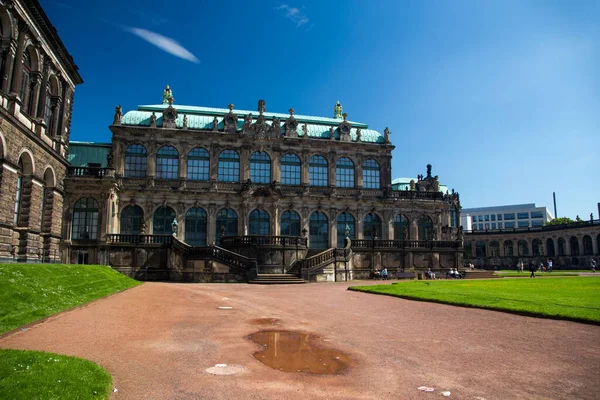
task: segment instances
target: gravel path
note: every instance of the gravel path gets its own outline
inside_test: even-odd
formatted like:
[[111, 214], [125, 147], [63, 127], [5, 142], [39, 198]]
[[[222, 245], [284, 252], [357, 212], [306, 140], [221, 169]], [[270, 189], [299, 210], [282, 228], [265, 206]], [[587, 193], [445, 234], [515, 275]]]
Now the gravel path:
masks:
[[[240, 284], [185, 284], [147, 283], [141, 286], [51, 318], [39, 324], [0, 339], [0, 347], [43, 350], [86, 358], [101, 364], [114, 376], [114, 399], [441, 399], [440, 391], [449, 391], [454, 399], [600, 399], [600, 327], [563, 321], [548, 320], [346, 291], [346, 283], [265, 286]], [[251, 357], [259, 347], [246, 338], [250, 333], [271, 327], [268, 318], [278, 319], [272, 327], [318, 334], [323, 345], [345, 352], [355, 363], [345, 375], [322, 376], [273, 370]], [[220, 363], [246, 367], [246, 372], [233, 375], [211, 375], [205, 370]], [[426, 393], [416, 389], [423, 385], [436, 388], [434, 393]]]

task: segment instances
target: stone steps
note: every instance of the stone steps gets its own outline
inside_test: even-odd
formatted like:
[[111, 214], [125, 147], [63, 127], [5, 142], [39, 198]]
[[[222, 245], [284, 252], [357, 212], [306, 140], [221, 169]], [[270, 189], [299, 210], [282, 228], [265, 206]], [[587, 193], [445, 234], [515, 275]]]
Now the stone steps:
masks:
[[307, 282], [302, 279], [296, 276], [291, 274], [258, 274], [254, 280], [247, 282], [250, 284], [302, 284]]

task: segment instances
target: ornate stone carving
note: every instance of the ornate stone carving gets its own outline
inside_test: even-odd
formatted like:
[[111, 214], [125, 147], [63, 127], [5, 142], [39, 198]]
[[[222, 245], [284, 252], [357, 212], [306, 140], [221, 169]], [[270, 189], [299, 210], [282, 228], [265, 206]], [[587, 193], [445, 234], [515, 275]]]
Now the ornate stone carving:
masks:
[[356, 141], [359, 142], [361, 141], [361, 129], [359, 128], [357, 128], [356, 133]]
[[302, 125], [303, 139], [308, 139], [308, 132], [307, 125], [306, 123]]
[[390, 131], [387, 126], [384, 130], [384, 141], [386, 144], [390, 144], [391, 143], [390, 139], [391, 131]]
[[122, 107], [121, 105], [117, 105], [115, 109], [115, 113], [113, 123], [113, 125], [121, 125], [122, 117]]
[[162, 102], [163, 104], [167, 104], [172, 105], [175, 100], [173, 96], [173, 93], [168, 84], [166, 87], [164, 91], [163, 90]]
[[150, 118], [150, 127], [152, 128], [156, 128], [156, 122], [157, 118], [155, 112], [153, 112]]
[[415, 181], [412, 178], [409, 183], [410, 187], [411, 192], [412, 191], [415, 191], [416, 187]]
[[227, 133], [236, 133], [237, 129], [237, 123], [238, 119], [237, 114], [233, 113], [234, 105], [235, 104], [230, 104], [228, 105], [229, 111], [229, 113], [225, 114], [224, 117], [223, 121], [224, 127], [224, 132]]
[[262, 113], [266, 112], [266, 102], [262, 99], [258, 101], [258, 110], [259, 114], [264, 114]]
[[281, 123], [280, 119], [274, 116], [273, 119], [273, 121], [271, 127], [272, 133], [272, 137], [273, 137], [277, 138], [281, 136]]
[[113, 168], [113, 154], [111, 149], [107, 154], [106, 158], [107, 160], [107, 167], [109, 168]]
[[350, 123], [347, 120], [347, 115], [345, 112], [343, 115], [342, 113], [343, 120], [338, 127], [338, 131], [340, 132], [340, 141], [346, 142], [350, 142], [351, 141], [350, 132], [352, 127]]
[[252, 113], [250, 113], [244, 117], [243, 131], [242, 132], [243, 134], [247, 134], [250, 133], [251, 128], [253, 119], [252, 117]]
[[170, 106], [163, 110], [163, 120], [162, 127], [165, 128], [176, 128], [176, 121], [178, 114], [177, 109], [176, 109], [170, 105], [168, 105]]
[[183, 129], [187, 129], [188, 127], [188, 120], [187, 115], [184, 115], [183, 122]]
[[335, 140], [335, 129], [334, 127], [330, 127], [329, 132], [329, 136], [330, 140]]
[[339, 119], [343, 118], [342, 117], [342, 111], [343, 109], [341, 103], [340, 105], [340, 101], [337, 101], [334, 107], [334, 118]]
[[212, 127], [212, 131], [217, 132], [218, 130], [218, 119], [216, 116], [213, 118]]
[[284, 124], [285, 132], [285, 136], [288, 137], [297, 137], [297, 131], [298, 121], [295, 119], [294, 114], [295, 110], [291, 107], [289, 110], [290, 115], [286, 120]]

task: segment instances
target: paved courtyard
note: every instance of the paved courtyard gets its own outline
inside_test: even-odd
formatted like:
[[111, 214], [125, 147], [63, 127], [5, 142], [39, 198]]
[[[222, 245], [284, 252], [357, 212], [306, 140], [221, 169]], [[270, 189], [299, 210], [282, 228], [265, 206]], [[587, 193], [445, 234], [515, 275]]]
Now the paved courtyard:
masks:
[[[440, 391], [451, 391], [450, 399], [598, 399], [600, 395], [600, 327], [570, 322], [539, 319], [490, 311], [419, 302], [347, 291], [346, 283], [269, 286], [238, 284], [187, 284], [147, 283], [141, 286], [51, 318], [39, 324], [0, 339], [0, 347], [44, 350], [91, 359], [103, 366], [114, 376], [115, 399], [440, 399]], [[275, 370], [256, 360], [252, 355], [261, 348], [246, 337], [257, 331], [270, 328], [297, 331], [319, 335], [321, 345], [346, 353], [352, 361], [351, 368], [341, 375], [315, 375]], [[212, 375], [205, 370], [218, 364], [246, 366], [246, 372], [233, 375]], [[430, 394], [416, 389], [421, 386], [431, 386], [437, 390]]]

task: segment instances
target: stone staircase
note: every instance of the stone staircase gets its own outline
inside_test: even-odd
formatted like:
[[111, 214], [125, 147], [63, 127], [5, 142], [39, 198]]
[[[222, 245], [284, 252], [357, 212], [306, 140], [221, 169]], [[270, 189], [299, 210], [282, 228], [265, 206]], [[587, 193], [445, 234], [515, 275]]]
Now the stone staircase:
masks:
[[293, 274], [258, 274], [253, 280], [248, 282], [250, 284], [301, 284], [306, 283], [306, 281]]
[[482, 279], [499, 278], [499, 276], [494, 274], [494, 271], [490, 270], [463, 270], [465, 271], [460, 271], [463, 275], [463, 279]]

